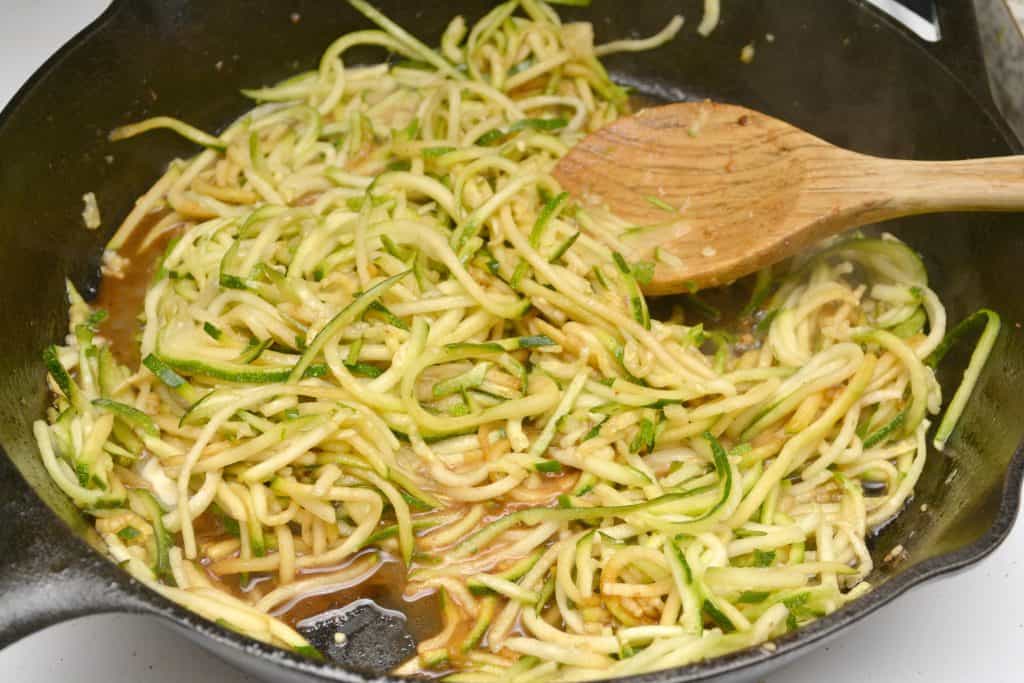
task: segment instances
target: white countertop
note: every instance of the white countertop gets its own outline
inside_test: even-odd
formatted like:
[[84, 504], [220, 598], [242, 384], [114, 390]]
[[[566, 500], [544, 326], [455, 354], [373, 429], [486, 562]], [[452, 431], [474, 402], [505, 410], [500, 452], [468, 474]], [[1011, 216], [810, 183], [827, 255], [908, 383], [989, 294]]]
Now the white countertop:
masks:
[[[1019, 524], [1006, 542], [986, 561], [963, 574], [915, 589], [835, 641], [769, 678], [767, 683], [859, 683], [863, 681], [929, 682], [982, 681], [989, 683], [1013, 683], [1024, 677], [1024, 524]], [[251, 680], [148, 617], [110, 615], [85, 618], [47, 629], [0, 652], [0, 680], [22, 683], [48, 683], [70, 681], [77, 683], [179, 683], [240, 683]], [[107, 0], [0, 0], [0, 106], [4, 105], [26, 78], [58, 47], [103, 10]], [[1024, 0], [1012, 0], [1020, 14], [1024, 18]]]

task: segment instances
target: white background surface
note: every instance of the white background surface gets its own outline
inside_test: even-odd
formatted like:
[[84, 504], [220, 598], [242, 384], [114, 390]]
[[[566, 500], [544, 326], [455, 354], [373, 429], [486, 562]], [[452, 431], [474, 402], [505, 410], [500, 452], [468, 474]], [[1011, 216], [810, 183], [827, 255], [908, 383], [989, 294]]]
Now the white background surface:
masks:
[[[916, 589], [830, 645], [770, 678], [767, 683], [851, 683], [865, 681], [929, 682], [966, 681], [1005, 683], [1024, 681], [1024, 523], [992, 557], [966, 573]], [[0, 681], [23, 683], [118, 683], [130, 681], [141, 683], [240, 683], [250, 680], [149, 618], [131, 616], [95, 616], [52, 627], [0, 652]], [[107, 0], [0, 0], [0, 106], [6, 103], [25, 79], [57, 48], [102, 11]], [[10, 163], [1, 150], [0, 163]]]

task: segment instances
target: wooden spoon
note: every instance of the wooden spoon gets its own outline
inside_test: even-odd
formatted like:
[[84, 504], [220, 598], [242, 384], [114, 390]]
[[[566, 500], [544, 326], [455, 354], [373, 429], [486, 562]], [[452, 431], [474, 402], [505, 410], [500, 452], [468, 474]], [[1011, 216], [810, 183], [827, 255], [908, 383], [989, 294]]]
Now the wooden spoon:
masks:
[[864, 225], [902, 216], [945, 211], [1015, 211], [1024, 209], [1024, 156], [941, 162], [882, 159], [839, 148], [775, 118], [738, 106], [709, 102], [672, 104], [643, 110], [604, 127], [580, 141], [557, 165], [553, 174], [564, 188], [585, 204], [600, 205], [636, 226], [622, 235], [626, 259], [656, 262], [654, 277], [644, 288], [648, 294], [667, 294], [723, 284], [784, 259], [829, 236]]

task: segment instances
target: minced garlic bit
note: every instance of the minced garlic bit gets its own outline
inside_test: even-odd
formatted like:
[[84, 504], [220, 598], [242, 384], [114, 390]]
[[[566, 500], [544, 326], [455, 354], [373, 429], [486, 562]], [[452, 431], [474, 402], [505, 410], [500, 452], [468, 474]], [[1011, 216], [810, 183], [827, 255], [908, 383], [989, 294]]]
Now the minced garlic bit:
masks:
[[103, 276], [120, 279], [124, 279], [124, 270], [129, 260], [121, 256], [116, 251], [110, 250], [105, 250], [102, 258], [101, 271]]
[[753, 41], [743, 47], [740, 53], [740, 61], [747, 65], [754, 61], [755, 54], [755, 47]]
[[95, 230], [101, 226], [101, 218], [95, 194], [91, 191], [82, 196], [84, 204], [82, 215], [83, 220], [86, 227], [91, 230]]
[[883, 559], [883, 562], [887, 564], [892, 564], [902, 559], [905, 554], [905, 550], [902, 544], [898, 544], [887, 553]]

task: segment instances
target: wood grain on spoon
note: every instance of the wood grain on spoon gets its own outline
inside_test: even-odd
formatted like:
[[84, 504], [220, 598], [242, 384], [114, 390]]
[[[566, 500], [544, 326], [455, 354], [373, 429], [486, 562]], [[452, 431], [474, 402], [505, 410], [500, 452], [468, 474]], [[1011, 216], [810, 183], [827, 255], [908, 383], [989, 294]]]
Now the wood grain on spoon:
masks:
[[644, 229], [632, 230], [621, 239], [629, 248], [628, 259], [653, 261], [658, 246], [681, 260], [682, 267], [657, 262], [654, 277], [644, 290], [652, 294], [674, 293], [723, 284], [784, 259], [826, 237], [860, 226], [907, 215], [951, 211], [1015, 211], [1024, 209], [1024, 156], [941, 162], [882, 159], [841, 149], [782, 121], [739, 106], [704, 102], [672, 104], [643, 110], [600, 129], [577, 144], [556, 166], [555, 177], [567, 191], [586, 204], [602, 205], [621, 218]]

